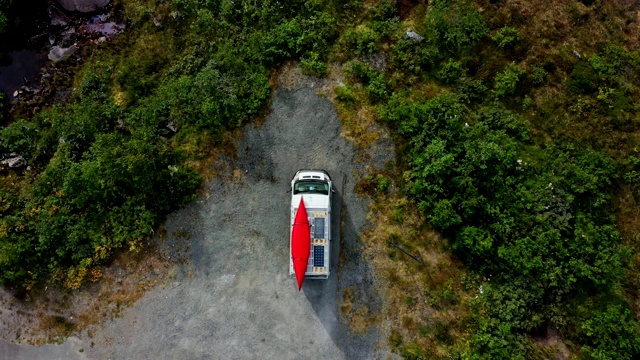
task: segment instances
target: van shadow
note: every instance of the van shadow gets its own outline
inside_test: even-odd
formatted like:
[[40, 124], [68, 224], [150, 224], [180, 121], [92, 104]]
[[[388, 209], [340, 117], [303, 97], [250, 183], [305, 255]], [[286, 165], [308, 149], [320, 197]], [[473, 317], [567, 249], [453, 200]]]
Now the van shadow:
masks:
[[[365, 260], [359, 238], [360, 228], [365, 224], [356, 225], [345, 202], [344, 189], [345, 177], [334, 182], [335, 192], [332, 199], [331, 239], [331, 273], [328, 280], [308, 280], [304, 282], [302, 290], [310, 303], [320, 321], [336, 346], [340, 349], [347, 359], [370, 359], [375, 357], [375, 349], [378, 344], [379, 331], [375, 326], [363, 327], [353, 324], [351, 316], [355, 310], [365, 306], [369, 314], [380, 314], [382, 310], [382, 301], [374, 285], [371, 265]], [[361, 211], [366, 211], [366, 202], [361, 199], [357, 199], [353, 193], [346, 197], [350, 201], [355, 200], [353, 206], [365, 206]]]

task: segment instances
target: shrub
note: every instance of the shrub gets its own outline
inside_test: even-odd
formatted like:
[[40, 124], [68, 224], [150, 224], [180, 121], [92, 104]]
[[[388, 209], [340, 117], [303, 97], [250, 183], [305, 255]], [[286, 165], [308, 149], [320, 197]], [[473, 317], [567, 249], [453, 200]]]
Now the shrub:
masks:
[[395, 1], [391, 0], [385, 0], [371, 10], [373, 23], [372, 21], [371, 28], [376, 34], [377, 32], [379, 39], [385, 39], [390, 37], [396, 29], [400, 28], [399, 16], [396, 9]]
[[0, 92], [0, 122], [4, 123], [5, 111], [5, 102], [8, 100], [3, 92]]
[[[478, 327], [471, 342], [470, 358], [524, 358], [531, 348], [526, 335], [548, 321], [562, 323], [567, 315], [558, 309], [567, 299], [585, 291], [601, 292], [621, 281], [624, 262], [628, 255], [621, 245], [621, 237], [610, 222], [611, 197], [616, 171], [614, 160], [600, 151], [550, 148], [526, 153], [521, 150], [521, 144], [529, 138], [527, 127], [522, 118], [498, 104], [484, 107], [475, 113], [468, 113], [455, 96], [443, 94], [423, 102], [411, 103], [401, 92], [391, 97], [380, 114], [407, 142], [408, 169], [405, 173], [406, 192], [415, 199], [433, 226], [450, 239], [455, 253], [473, 267], [485, 273], [496, 274], [496, 290], [488, 293], [484, 309], [476, 320]], [[529, 164], [521, 159], [534, 156], [537, 164]]]
[[7, 30], [9, 23], [9, 19], [7, 16], [6, 12], [10, 7], [12, 4], [13, 0], [0, 0], [0, 35], [1, 35]]
[[497, 102], [488, 106], [482, 107], [478, 110], [477, 114], [478, 120], [493, 130], [503, 130], [512, 137], [521, 141], [525, 141], [529, 139], [529, 133], [528, 126], [523, 117], [507, 109], [499, 103]]
[[492, 39], [496, 44], [499, 48], [507, 48], [515, 46], [520, 40], [520, 34], [517, 29], [509, 26], [505, 26], [498, 31], [492, 37]]
[[335, 90], [336, 98], [341, 102], [348, 105], [354, 105], [356, 101], [356, 97], [354, 93], [352, 88], [349, 86], [340, 86], [335, 88]]
[[541, 85], [543, 84], [545, 80], [547, 75], [546, 72], [542, 66], [537, 65], [533, 65], [530, 71], [529, 76], [533, 85]]
[[39, 136], [37, 127], [25, 120], [22, 119], [10, 124], [10, 125], [0, 129], [0, 153], [9, 153], [14, 152], [19, 154], [29, 161], [33, 159], [37, 152], [38, 148]]
[[303, 45], [300, 41], [304, 33], [302, 25], [299, 19], [295, 18], [280, 25], [266, 34], [266, 48], [264, 51], [264, 56], [271, 62], [277, 63], [300, 54], [304, 51]]
[[522, 72], [518, 68], [515, 63], [511, 62], [502, 72], [499, 72], [495, 77], [494, 88], [494, 94], [499, 98], [503, 98], [508, 95], [512, 95], [516, 92], [517, 86], [521, 76], [522, 76]]
[[579, 62], [574, 68], [571, 73], [569, 79], [568, 88], [574, 92], [580, 94], [590, 94], [596, 91], [598, 86], [598, 77], [591, 65], [585, 62]]
[[458, 84], [458, 94], [461, 100], [462, 101], [468, 104], [478, 101], [480, 101], [483, 99], [484, 95], [488, 89], [481, 80], [475, 79], [468, 80], [462, 81]]
[[420, 74], [430, 70], [441, 60], [441, 54], [436, 46], [422, 43], [417, 46], [412, 40], [400, 40], [391, 46], [390, 57], [391, 62], [397, 70], [411, 74]]
[[377, 42], [380, 40], [378, 34], [368, 27], [364, 25], [360, 25], [355, 28], [350, 28], [344, 33], [339, 41], [347, 52], [355, 56], [368, 55], [375, 53], [378, 48]]
[[371, 76], [365, 87], [365, 90], [367, 93], [371, 102], [374, 103], [384, 100], [388, 95], [388, 86], [384, 78], [384, 73], [376, 73]]
[[637, 359], [640, 355], [640, 328], [638, 324], [634, 319], [629, 309], [620, 305], [614, 305], [610, 304], [604, 309], [593, 310], [588, 320], [586, 320], [582, 326], [582, 330], [585, 333], [588, 345], [581, 350], [594, 359]]
[[459, 79], [460, 79], [465, 72], [462, 62], [453, 60], [454, 59], [450, 59], [445, 63], [444, 63], [438, 73], [438, 77], [446, 83], [455, 83]]
[[378, 102], [384, 99], [388, 96], [388, 85], [384, 78], [384, 73], [375, 70], [365, 63], [357, 61], [350, 61], [345, 67], [345, 72], [358, 80], [363, 82], [365, 90], [371, 102], [374, 103]]
[[438, 0], [432, 2], [427, 12], [425, 20], [425, 26], [429, 32], [426, 37], [428, 41], [435, 42], [441, 52], [448, 53], [460, 51], [473, 46], [488, 35], [488, 29], [481, 13], [474, 7], [470, 1], [462, 0]]
[[380, 4], [375, 7], [371, 10], [372, 16], [373, 21], [379, 21], [398, 20], [398, 15], [396, 5], [396, 0], [382, 0]]
[[315, 52], [308, 52], [301, 58], [300, 65], [303, 73], [307, 75], [312, 75], [321, 77], [326, 75], [327, 69], [327, 65], [325, 61], [322, 61], [319, 54]]
[[222, 64], [212, 61], [193, 77], [183, 77], [168, 83], [159, 90], [162, 97], [170, 108], [185, 109], [183, 113], [175, 117], [187, 124], [215, 131], [235, 128], [259, 111], [265, 103], [270, 93], [270, 87], [265, 69], [260, 66], [250, 66], [240, 60], [236, 61], [227, 60], [227, 64]]

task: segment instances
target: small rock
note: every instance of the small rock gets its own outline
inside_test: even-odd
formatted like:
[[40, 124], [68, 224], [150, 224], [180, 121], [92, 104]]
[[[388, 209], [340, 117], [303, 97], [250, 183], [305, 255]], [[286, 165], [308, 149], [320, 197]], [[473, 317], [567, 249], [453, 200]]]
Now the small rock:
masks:
[[153, 16], [153, 22], [156, 27], [161, 27], [162, 24], [161, 23], [156, 16]]
[[20, 95], [20, 94], [19, 90], [15, 90], [13, 94], [13, 97], [16, 98]]
[[48, 9], [49, 16], [51, 20], [51, 25], [56, 26], [66, 26], [68, 25], [69, 19], [64, 13], [54, 6], [50, 6]]
[[69, 29], [63, 32], [62, 31], [62, 36], [65, 37], [69, 36], [69, 34], [74, 34], [76, 33], [76, 29], [74, 28], [69, 28]]
[[57, 46], [53, 46], [48, 55], [49, 59], [55, 62], [63, 60], [67, 58], [73, 54], [79, 48], [75, 45], [66, 48], [64, 48]]
[[169, 122], [166, 127], [170, 130], [175, 133], [177, 132], [177, 125], [178, 125], [176, 120], [173, 120]]
[[171, 14], [173, 18], [177, 20], [180, 16], [180, 13], [177, 11], [176, 11]]
[[74, 45], [80, 36], [80, 34], [76, 32], [75, 28], [72, 28], [68, 30], [61, 33], [61, 38], [59, 41], [58, 46], [64, 48]]
[[573, 51], [574, 56], [575, 56], [579, 59], [581, 59], [581, 55], [578, 51], [574, 50]]
[[414, 31], [412, 30], [408, 30], [405, 35], [405, 39], [414, 41], [415, 42], [420, 42], [424, 40], [424, 37], [420, 35]]
[[98, 43], [103, 43], [107, 41], [107, 38], [104, 36], [102, 36], [98, 38]]
[[49, 42], [51, 45], [55, 44], [56, 39], [55, 35], [50, 35], [49, 38]]

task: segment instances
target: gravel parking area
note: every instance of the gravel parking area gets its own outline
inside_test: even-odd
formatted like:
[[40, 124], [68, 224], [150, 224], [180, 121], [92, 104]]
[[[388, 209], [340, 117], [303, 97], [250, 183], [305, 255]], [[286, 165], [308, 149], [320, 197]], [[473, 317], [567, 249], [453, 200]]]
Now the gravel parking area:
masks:
[[[308, 80], [292, 89], [280, 88], [273, 97], [270, 113], [262, 124], [247, 126], [237, 144], [237, 157], [220, 160], [226, 165], [221, 175], [207, 184], [205, 189], [191, 205], [169, 216], [164, 227], [163, 245], [177, 258], [175, 271], [167, 285], [154, 288], [114, 319], [88, 329], [59, 346], [34, 347], [0, 342], [0, 359], [73, 358], [106, 359], [372, 359], [390, 356], [380, 315], [383, 304], [371, 267], [361, 253], [358, 235], [364, 224], [369, 201], [352, 193], [360, 172], [354, 147], [340, 136], [340, 124], [335, 108], [328, 99], [317, 95], [313, 80]], [[332, 214], [332, 272], [329, 280], [307, 280], [299, 293], [294, 279], [288, 278], [289, 182], [298, 168], [325, 168], [333, 178], [335, 190]], [[376, 158], [390, 159], [394, 156], [389, 148], [380, 147]], [[365, 327], [353, 324], [355, 312]]]

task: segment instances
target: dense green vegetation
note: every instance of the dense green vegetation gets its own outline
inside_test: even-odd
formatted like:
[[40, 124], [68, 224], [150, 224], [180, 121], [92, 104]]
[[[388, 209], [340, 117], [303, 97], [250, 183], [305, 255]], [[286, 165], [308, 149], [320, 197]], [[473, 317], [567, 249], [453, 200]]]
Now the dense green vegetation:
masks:
[[[549, 327], [559, 329], [561, 336], [577, 345], [573, 350], [582, 358], [629, 359], [640, 357], [640, 328], [626, 300], [637, 288], [637, 283], [625, 289], [625, 269], [635, 248], [623, 239], [616, 227], [615, 193], [625, 182], [635, 187], [634, 157], [628, 158], [630, 145], [623, 146], [594, 128], [580, 131], [550, 123], [550, 119], [566, 116], [576, 123], [595, 122], [620, 132], [636, 131], [639, 90], [634, 83], [640, 71], [640, 54], [636, 51], [627, 51], [617, 44], [602, 42], [590, 55], [563, 59], [567, 78], [564, 82], [556, 59], [547, 58], [543, 64], [523, 62], [521, 44], [525, 40], [513, 23], [497, 23], [493, 29], [472, 1], [431, 1], [419, 26], [422, 42], [406, 38], [399, 31], [389, 38], [391, 67], [386, 73], [375, 72], [362, 58], [346, 67], [354, 83], [364, 89], [369, 103], [377, 105], [379, 116], [397, 136], [404, 171], [402, 181], [406, 194], [417, 201], [430, 223], [448, 239], [453, 253], [475, 272], [493, 279], [483, 285], [484, 294], [472, 303], [471, 334], [467, 340], [449, 348], [452, 356], [474, 359], [510, 359], [542, 356], [532, 337], [544, 335]], [[372, 38], [367, 45], [346, 41], [344, 53], [363, 54], [381, 51], [380, 40]], [[547, 103], [533, 98], [541, 88], [554, 86], [560, 94]], [[408, 344], [401, 352], [408, 358], [432, 357]], [[348, 97], [348, 88], [337, 91], [338, 99], [346, 104], [357, 100]], [[356, 29], [373, 27], [376, 9]], [[398, 19], [390, 12], [386, 21]], [[429, 87], [428, 94], [420, 90]]]
[[6, 30], [9, 20], [7, 16], [7, 9], [11, 6], [12, 0], [1, 0], [0, 3], [0, 34], [4, 33]]
[[[542, 6], [561, 6], [560, 17], [568, 13], [572, 28], [534, 30], [542, 20], [524, 18], [504, 1], [436, 0], [413, 7], [396, 1], [237, 1], [170, 0], [164, 1], [123, 1], [118, 9], [131, 33], [93, 51], [66, 85], [74, 88], [71, 102], [48, 107], [31, 118], [16, 118], [0, 131], [0, 153], [19, 152], [33, 168], [29, 171], [2, 170], [0, 201], [0, 283], [24, 286], [52, 277], [74, 287], [99, 275], [95, 269], [109, 261], [118, 248], [139, 249], [165, 214], [191, 201], [200, 183], [199, 162], [224, 131], [234, 129], [262, 113], [271, 93], [270, 72], [288, 60], [298, 60], [305, 74], [326, 75], [328, 62], [340, 63], [348, 81], [336, 90], [336, 101], [348, 108], [369, 105], [394, 135], [398, 146], [398, 183], [405, 195], [417, 203], [428, 222], [445, 236], [453, 254], [464, 262], [472, 275], [489, 277], [482, 294], [470, 304], [472, 315], [456, 340], [445, 329], [437, 333], [452, 359], [544, 358], [547, 350], [535, 341], [554, 328], [578, 359], [632, 359], [640, 357], [637, 295], [639, 282], [636, 229], [620, 230], [620, 217], [640, 200], [640, 158], [637, 146], [640, 54], [616, 26], [617, 2], [572, 2]], [[429, 350], [396, 341], [406, 358], [431, 358]], [[577, 39], [581, 53], [562, 45], [566, 38]], [[381, 55], [389, 64], [376, 68], [371, 58]], [[618, 198], [623, 189], [633, 198], [624, 206]], [[406, 37], [408, 29], [415, 30], [423, 39]], [[610, 19], [584, 16], [591, 10]], [[0, 1], [0, 32], [3, 7], [11, 2]]]
[[[155, 27], [149, 12], [154, 2], [125, 2], [123, 12], [131, 33], [118, 38], [111, 47], [98, 48], [68, 86], [75, 85], [72, 102], [53, 106], [30, 119], [17, 119], [0, 131], [0, 153], [17, 152], [31, 165], [31, 171], [4, 171], [0, 228], [0, 283], [27, 286], [51, 276], [75, 288], [84, 280], [100, 277], [96, 267], [109, 261], [116, 250], [122, 247], [139, 249], [164, 215], [191, 200], [200, 184], [200, 177], [192, 165], [201, 157], [201, 148], [211, 146], [222, 131], [236, 128], [257, 115], [270, 97], [269, 70], [286, 60], [304, 58], [315, 72], [327, 56], [329, 45], [337, 35], [337, 3], [289, 1], [284, 5], [274, 1], [228, 1], [214, 2], [177, 0], [158, 5], [154, 11], [163, 22], [162, 30]], [[167, 129], [170, 123], [178, 132]]]

